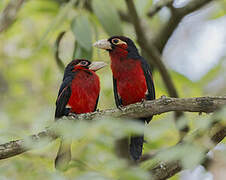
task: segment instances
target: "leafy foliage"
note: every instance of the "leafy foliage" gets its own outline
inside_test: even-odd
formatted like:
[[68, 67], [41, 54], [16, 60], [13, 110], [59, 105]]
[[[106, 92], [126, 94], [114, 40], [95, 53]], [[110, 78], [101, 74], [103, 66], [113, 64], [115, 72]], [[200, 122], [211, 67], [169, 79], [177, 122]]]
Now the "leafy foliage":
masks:
[[[60, 32], [66, 30], [67, 32], [60, 45], [60, 55], [66, 65], [72, 58], [87, 58], [91, 60], [104, 60], [109, 64], [108, 54], [92, 48], [92, 44], [95, 40], [113, 35], [126, 35], [135, 40], [135, 33], [129, 23], [124, 23], [120, 17], [119, 11], [126, 12], [126, 7], [123, 1], [113, 0], [95, 0], [91, 2], [83, 0], [36, 0], [34, 1], [27, 1], [19, 13], [17, 20], [8, 30], [0, 35], [0, 120], [0, 144], [15, 139], [22, 138], [33, 133], [37, 133], [54, 122], [54, 114], [57, 91], [62, 79], [62, 74], [58, 69], [54, 59], [53, 47], [56, 38]], [[120, 120], [107, 117], [90, 122], [60, 123], [56, 128], [63, 135], [73, 139], [73, 160], [65, 172], [56, 172], [53, 167], [58, 145], [57, 141], [46, 146], [42, 146], [47, 140], [38, 144], [38, 149], [10, 159], [1, 160], [0, 169], [0, 178], [5, 180], [12, 179], [24, 180], [37, 179], [54, 179], [58, 180], [75, 179], [83, 180], [90, 179], [106, 180], [111, 179], [140, 180], [150, 179], [149, 168], [154, 166], [157, 162], [180, 158], [186, 168], [193, 168], [203, 160], [205, 147], [201, 145], [209, 140], [204, 134], [216, 119], [225, 120], [225, 109], [215, 115], [206, 115], [202, 118], [196, 114], [186, 114], [184, 121], [189, 123], [192, 132], [196, 138], [192, 138], [188, 143], [175, 148], [165, 149], [176, 144], [179, 136], [174, 123], [172, 113], [155, 117], [149, 125], [144, 126], [129, 120]], [[225, 91], [226, 84], [220, 83], [215, 86], [223, 89], [206, 91], [209, 83], [215, 80], [220, 76], [225, 77], [224, 57], [221, 62], [217, 65], [199, 81], [193, 82], [186, 77], [171, 70], [170, 73], [181, 97], [188, 97], [206, 95], [222, 95]], [[125, 160], [118, 158], [115, 154], [114, 142], [121, 137], [135, 133], [141, 133], [145, 128], [145, 138], [147, 142], [144, 148], [144, 153], [152, 153], [159, 152], [155, 158], [138, 166], [129, 166]], [[112, 78], [109, 66], [99, 72], [102, 89], [98, 108], [103, 109], [115, 107], [112, 89]], [[162, 24], [166, 21], [164, 12], [153, 19], [147, 19], [146, 14], [153, 2], [149, 0], [137, 0], [136, 5], [140, 18], [148, 21], [144, 25], [145, 29], [150, 30], [149, 36], [154, 37]], [[164, 84], [158, 72], [154, 70], [153, 74], [158, 97], [167, 94]], [[213, 16], [217, 19], [225, 15], [225, 8], [214, 10]], [[4, 0], [0, 2], [0, 10], [5, 7], [8, 1]], [[32, 147], [33, 143], [28, 141], [27, 145]], [[194, 133], [197, 129], [201, 129], [198, 134]], [[178, 179], [177, 175], [174, 179]], [[223, 2], [225, 7], [225, 0]]]
[[122, 35], [123, 33], [121, 25], [121, 22], [119, 16], [115, 7], [113, 6], [112, 5], [110, 1], [94, 0], [92, 3], [94, 11], [94, 12], [104, 29], [108, 34], [109, 36], [118, 35]]

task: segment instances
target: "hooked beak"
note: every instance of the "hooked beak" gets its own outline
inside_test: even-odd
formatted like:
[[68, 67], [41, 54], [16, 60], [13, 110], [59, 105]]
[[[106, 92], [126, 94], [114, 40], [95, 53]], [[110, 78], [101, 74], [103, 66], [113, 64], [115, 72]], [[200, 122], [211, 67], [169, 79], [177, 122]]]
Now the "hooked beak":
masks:
[[89, 69], [95, 71], [96, 71], [106, 66], [107, 64], [104, 62], [93, 62], [89, 65]]
[[100, 40], [94, 43], [93, 46], [98, 48], [108, 50], [112, 50], [111, 44], [107, 39], [103, 39], [101, 40]]

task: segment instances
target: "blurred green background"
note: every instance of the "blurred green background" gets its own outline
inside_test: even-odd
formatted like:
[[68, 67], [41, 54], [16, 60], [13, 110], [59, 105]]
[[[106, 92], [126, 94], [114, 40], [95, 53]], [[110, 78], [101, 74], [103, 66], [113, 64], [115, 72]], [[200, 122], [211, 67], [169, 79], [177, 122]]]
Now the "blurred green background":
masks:
[[[108, 54], [91, 46], [98, 39], [107, 38], [112, 35], [121, 34], [128, 36], [135, 41], [136, 35], [131, 24], [120, 19], [118, 11], [127, 12], [124, 0], [94, 0], [88, 4], [92, 6], [94, 12], [90, 11], [86, 0], [27, 0], [19, 11], [15, 22], [5, 31], [0, 34], [0, 144], [15, 139], [22, 138], [42, 130], [54, 121], [55, 101], [63, 75], [56, 63], [54, 55], [55, 51], [55, 41], [60, 32], [67, 31], [59, 45], [60, 56], [65, 65], [75, 58], [87, 58], [94, 61], [101, 60], [110, 64]], [[163, 53], [163, 57], [180, 97], [191, 97], [213, 95], [225, 95], [226, 85], [226, 63], [225, 59], [226, 39], [226, 0], [212, 3], [207, 7], [184, 19], [167, 44]], [[117, 133], [119, 126], [114, 126], [114, 119], [107, 123], [90, 125], [86, 123], [82, 124], [80, 129], [76, 128], [81, 135], [73, 144], [73, 154], [79, 160], [72, 163], [71, 167], [64, 174], [54, 171], [54, 160], [58, 146], [58, 141], [52, 142], [48, 145], [26, 153], [0, 162], [0, 179], [55, 179], [59, 180], [70, 179], [150, 179], [149, 174], [144, 167], [127, 168], [124, 161], [120, 161], [114, 156], [112, 142]], [[178, 140], [178, 133], [175, 126], [172, 113], [155, 116], [151, 123], [145, 128], [147, 143], [144, 148], [145, 152], [155, 151], [175, 144]], [[148, 0], [134, 0], [137, 10], [149, 38], [153, 38], [165, 22], [169, 19], [170, 13], [168, 9], [164, 8], [152, 18], [147, 17], [146, 14], [156, 1]], [[112, 87], [112, 78], [110, 66], [98, 72], [101, 82], [101, 92], [98, 109], [115, 108]], [[156, 67], [153, 73], [157, 98], [167, 94], [165, 86]], [[197, 119], [199, 119], [199, 115], [186, 113], [186, 119], [193, 130], [198, 127]], [[0, 12], [2, 13], [10, 0], [0, 0]], [[187, 1], [175, 1], [175, 7], [185, 6]], [[171, 179], [179, 179], [184, 177], [177, 175]], [[207, 118], [208, 114], [202, 117]]]

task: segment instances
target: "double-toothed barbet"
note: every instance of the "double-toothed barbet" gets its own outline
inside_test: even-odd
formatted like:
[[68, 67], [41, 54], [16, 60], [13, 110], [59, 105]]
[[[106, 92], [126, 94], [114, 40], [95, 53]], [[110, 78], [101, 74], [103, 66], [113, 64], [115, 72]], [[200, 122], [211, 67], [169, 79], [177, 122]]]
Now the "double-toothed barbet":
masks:
[[[95, 72], [100, 69], [107, 65], [103, 62], [91, 62], [87, 60], [83, 59], [77, 59], [70, 62], [65, 69], [64, 74], [63, 81], [60, 88], [56, 102], [56, 106], [55, 117], [56, 120], [63, 116], [67, 116], [71, 113], [77, 114], [93, 112], [95, 111], [97, 107], [100, 90], [100, 85], [99, 78]], [[61, 142], [55, 162], [55, 167], [58, 169], [64, 168], [70, 162], [71, 158], [71, 143], [66, 140], [61, 140]]]
[[[148, 64], [146, 60], [139, 54], [138, 50], [132, 40], [126, 37], [122, 36], [114, 36], [110, 38], [97, 41], [94, 45], [95, 47], [107, 50], [109, 53], [111, 61], [111, 67], [113, 75], [113, 82], [115, 102], [117, 107], [125, 106], [145, 100], [151, 100], [155, 99], [155, 90], [151, 72]], [[130, 140], [129, 150], [131, 155], [132, 159], [136, 161], [140, 159], [142, 152], [144, 140], [143, 134], [138, 136], [132, 136]], [[152, 118], [152, 116], [148, 118], [140, 118], [139, 120], [149, 123]]]

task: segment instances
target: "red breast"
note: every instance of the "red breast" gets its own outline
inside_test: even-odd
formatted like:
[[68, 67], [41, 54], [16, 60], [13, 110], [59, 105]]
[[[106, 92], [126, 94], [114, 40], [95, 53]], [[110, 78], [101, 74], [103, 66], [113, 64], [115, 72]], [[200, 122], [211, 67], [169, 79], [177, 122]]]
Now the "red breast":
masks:
[[142, 99], [145, 99], [145, 94], [147, 90], [147, 87], [145, 78], [141, 64], [142, 63], [138, 60], [130, 59], [125, 58], [125, 56], [118, 56], [118, 52], [117, 55], [111, 54], [110, 53], [111, 59], [111, 67], [113, 74], [113, 75], [117, 82], [117, 90], [122, 100], [123, 105], [127, 105], [142, 101]]
[[95, 109], [97, 99], [99, 95], [100, 89], [99, 77], [97, 76], [95, 72], [90, 70], [84, 71], [80, 70], [82, 71], [78, 71], [75, 77], [72, 81], [71, 88], [71, 95], [68, 104], [71, 108], [71, 112], [73, 112], [77, 114], [84, 113], [93, 112]]

